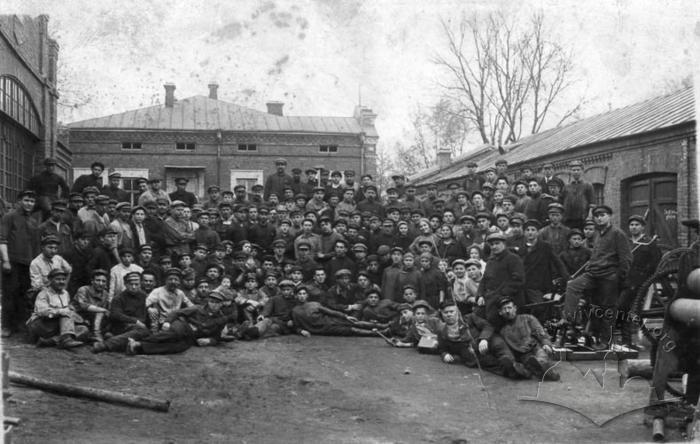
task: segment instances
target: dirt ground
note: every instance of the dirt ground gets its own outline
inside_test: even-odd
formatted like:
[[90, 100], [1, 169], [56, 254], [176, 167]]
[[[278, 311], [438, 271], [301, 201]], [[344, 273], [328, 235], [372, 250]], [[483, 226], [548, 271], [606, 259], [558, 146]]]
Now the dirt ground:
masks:
[[[617, 381], [616, 363], [610, 363], [605, 377], [603, 362], [561, 362], [558, 367], [562, 376], [561, 382], [512, 381], [487, 373], [481, 379], [478, 371], [464, 366], [443, 364], [437, 356], [419, 354], [414, 350], [391, 348], [379, 338], [355, 338], [286, 336], [251, 342], [235, 342], [215, 347], [191, 349], [181, 355], [159, 356], [92, 355], [87, 346], [73, 351], [38, 349], [15, 338], [5, 341], [2, 348], [10, 354], [12, 371], [57, 381], [172, 400], [170, 412], [162, 413], [51, 394], [11, 384], [12, 397], [5, 401], [5, 414], [22, 418], [13, 438], [16, 443], [174, 442], [281, 443], [373, 443], [560, 442], [650, 442], [650, 430], [643, 425], [643, 414], [638, 410], [621, 416], [600, 427], [581, 414], [555, 404], [563, 402], [601, 421], [640, 406], [648, 399], [648, 381], [630, 380], [622, 392], [610, 385], [605, 390], [583, 372], [591, 367], [608, 382]], [[551, 403], [523, 401], [520, 397], [538, 397], [538, 392]]]

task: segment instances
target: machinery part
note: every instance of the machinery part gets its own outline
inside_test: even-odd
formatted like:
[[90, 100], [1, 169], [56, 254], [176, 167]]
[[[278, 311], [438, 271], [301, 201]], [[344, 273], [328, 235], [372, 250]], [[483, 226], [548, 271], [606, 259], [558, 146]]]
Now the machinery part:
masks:
[[652, 437], [655, 442], [659, 442], [663, 441], [665, 437], [664, 428], [664, 418], [654, 418], [652, 425]]
[[[669, 308], [669, 315], [675, 320], [683, 323], [687, 327], [700, 327], [700, 300], [696, 299], [680, 298], [672, 302]], [[700, 269], [698, 269], [694, 271], [700, 271]]]
[[678, 268], [661, 269], [644, 282], [639, 288], [632, 308], [634, 314], [638, 321], [640, 329], [653, 346], [658, 342], [658, 338], [652, 329], [648, 327], [649, 320], [655, 320], [662, 321], [666, 310], [666, 306], [675, 293], [678, 287]]

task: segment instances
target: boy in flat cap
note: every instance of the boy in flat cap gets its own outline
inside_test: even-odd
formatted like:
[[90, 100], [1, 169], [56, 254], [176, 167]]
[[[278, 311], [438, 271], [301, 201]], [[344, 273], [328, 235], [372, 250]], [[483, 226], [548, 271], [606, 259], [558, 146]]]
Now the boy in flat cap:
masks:
[[118, 251], [120, 262], [110, 269], [110, 284], [108, 294], [108, 300], [110, 301], [124, 290], [124, 276], [132, 272], [143, 273], [143, 268], [135, 263], [135, 256], [134, 252], [131, 248], [121, 247]]
[[553, 251], [557, 256], [568, 247], [568, 234], [570, 229], [562, 224], [562, 220], [564, 208], [560, 203], [552, 203], [548, 205], [548, 212], [549, 224], [545, 226], [540, 230], [539, 237], [542, 241], [548, 242], [552, 247]]
[[130, 194], [120, 187], [122, 176], [119, 172], [113, 171], [108, 174], [109, 185], [102, 188], [102, 193], [115, 200], [118, 202], [130, 202]]
[[564, 209], [563, 224], [570, 228], [577, 228], [581, 229], [586, 218], [590, 216], [590, 212], [594, 206], [595, 193], [592, 184], [584, 180], [583, 175], [583, 163], [578, 160], [569, 162], [569, 169], [571, 176], [571, 182], [565, 186], [562, 194]]
[[29, 273], [31, 285], [31, 289], [35, 295], [50, 282], [48, 276], [52, 270], [58, 269], [64, 271], [68, 276], [72, 271], [72, 267], [67, 261], [58, 254], [59, 241], [57, 237], [53, 236], [48, 236], [41, 240], [41, 252], [31, 263], [29, 269]]
[[107, 271], [98, 269], [91, 272], [91, 284], [80, 287], [75, 294], [72, 304], [77, 312], [90, 325], [93, 336], [96, 341], [103, 341], [103, 331], [106, 326], [107, 320], [109, 316], [108, 281], [109, 276]]
[[84, 344], [76, 339], [87, 335], [88, 329], [82, 324], [83, 320], [75, 311], [70, 302], [70, 296], [65, 289], [68, 275], [64, 270], [56, 269], [50, 272], [48, 276], [49, 284], [38, 293], [34, 305], [34, 312], [27, 322], [28, 329], [32, 335], [38, 339], [38, 345], [46, 346], [55, 345], [61, 348], [74, 348]]

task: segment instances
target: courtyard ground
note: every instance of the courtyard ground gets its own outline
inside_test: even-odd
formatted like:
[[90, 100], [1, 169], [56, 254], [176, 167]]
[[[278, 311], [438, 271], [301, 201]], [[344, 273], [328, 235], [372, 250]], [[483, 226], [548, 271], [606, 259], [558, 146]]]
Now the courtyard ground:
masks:
[[[74, 443], [186, 442], [269, 443], [351, 443], [582, 442], [650, 442], [650, 431], [643, 424], [641, 408], [648, 398], [648, 381], [630, 379], [623, 390], [619, 388], [616, 362], [562, 362], [557, 366], [562, 376], [561, 382], [511, 381], [485, 372], [483, 379], [476, 369], [442, 363], [438, 356], [418, 354], [415, 350], [391, 348], [379, 338], [310, 337], [286, 336], [251, 342], [234, 342], [215, 347], [191, 349], [180, 355], [131, 357], [118, 354], [91, 354], [87, 346], [73, 351], [38, 349], [15, 338], [3, 342], [3, 349], [10, 355], [12, 371], [51, 380], [172, 400], [170, 412], [163, 413], [50, 394], [38, 390], [11, 385], [12, 396], [5, 402], [5, 415], [20, 417], [23, 423], [15, 429], [14, 442], [29, 443], [69, 442]], [[523, 397], [538, 398], [544, 402], [525, 401]], [[590, 367], [595, 374], [584, 375]]]

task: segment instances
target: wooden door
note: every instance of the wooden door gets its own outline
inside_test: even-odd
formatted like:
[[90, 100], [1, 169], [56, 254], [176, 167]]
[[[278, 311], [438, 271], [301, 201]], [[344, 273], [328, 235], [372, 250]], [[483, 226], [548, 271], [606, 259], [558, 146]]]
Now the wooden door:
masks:
[[646, 231], [650, 236], [657, 235], [660, 243], [673, 247], [678, 247], [677, 230], [678, 225], [677, 216], [677, 179], [675, 174], [658, 174], [631, 179], [627, 181], [624, 194], [626, 198], [623, 202], [623, 212], [624, 218], [621, 224], [625, 228], [626, 221], [629, 216], [635, 214], [643, 216], [647, 219]]

